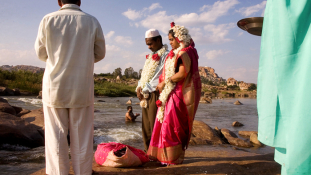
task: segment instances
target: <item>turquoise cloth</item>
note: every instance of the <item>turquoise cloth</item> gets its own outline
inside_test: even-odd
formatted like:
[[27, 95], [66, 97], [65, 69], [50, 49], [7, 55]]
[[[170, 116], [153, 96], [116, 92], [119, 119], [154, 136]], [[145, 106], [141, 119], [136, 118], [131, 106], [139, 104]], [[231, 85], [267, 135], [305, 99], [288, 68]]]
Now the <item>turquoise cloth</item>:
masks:
[[276, 148], [275, 155], [275, 160], [282, 165], [282, 175], [311, 175], [311, 26], [311, 0], [268, 0], [265, 12], [262, 37], [259, 69], [258, 82], [258, 90], [257, 94], [258, 98], [259, 132], [259, 140], [265, 144]]

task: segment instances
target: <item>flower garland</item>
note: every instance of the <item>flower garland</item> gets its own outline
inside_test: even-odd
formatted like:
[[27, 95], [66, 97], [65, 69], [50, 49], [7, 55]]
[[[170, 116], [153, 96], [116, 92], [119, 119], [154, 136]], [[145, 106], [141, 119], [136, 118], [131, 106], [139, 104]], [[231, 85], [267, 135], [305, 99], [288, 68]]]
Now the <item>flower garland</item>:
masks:
[[170, 50], [172, 51], [168, 54], [165, 64], [165, 77], [164, 82], [165, 80], [165, 85], [159, 97], [159, 99], [156, 103], [159, 108], [158, 112], [157, 113], [157, 118], [160, 123], [162, 123], [164, 118], [164, 115], [165, 105], [167, 101], [168, 97], [172, 91], [175, 87], [176, 84], [170, 81], [170, 79], [175, 73], [175, 64], [178, 53], [184, 48], [183, 45], [180, 45], [180, 47], [174, 50]]
[[187, 45], [191, 42], [191, 35], [189, 34], [189, 30], [183, 26], [175, 25], [175, 24], [173, 21], [171, 24], [171, 28], [174, 32], [174, 36], [177, 40], [180, 43], [182, 40], [184, 44]]
[[[139, 86], [142, 90], [143, 89], [146, 87], [146, 83], [148, 83], [153, 77], [155, 73], [155, 71], [157, 67], [158, 66], [162, 56], [168, 48], [169, 47], [165, 44], [163, 47], [154, 54], [150, 53], [149, 55], [146, 55], [146, 59], [145, 64], [143, 68], [142, 74], [141, 75], [140, 84], [136, 89], [136, 93]], [[146, 99], [149, 97], [149, 93], [144, 93], [142, 92], [144, 99], [140, 102], [140, 106], [143, 108], [147, 108], [147, 103]]]

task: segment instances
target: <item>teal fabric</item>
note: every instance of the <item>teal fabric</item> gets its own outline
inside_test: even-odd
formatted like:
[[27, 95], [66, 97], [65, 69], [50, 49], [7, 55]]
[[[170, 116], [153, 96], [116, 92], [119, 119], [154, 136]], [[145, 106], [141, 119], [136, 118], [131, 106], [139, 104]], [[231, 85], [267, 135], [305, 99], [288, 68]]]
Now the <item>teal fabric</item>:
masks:
[[276, 148], [275, 155], [275, 160], [282, 165], [282, 175], [311, 175], [311, 26], [311, 0], [268, 0], [265, 11], [262, 38], [258, 78], [258, 89], [257, 96], [258, 96], [259, 134], [258, 139], [265, 144]]

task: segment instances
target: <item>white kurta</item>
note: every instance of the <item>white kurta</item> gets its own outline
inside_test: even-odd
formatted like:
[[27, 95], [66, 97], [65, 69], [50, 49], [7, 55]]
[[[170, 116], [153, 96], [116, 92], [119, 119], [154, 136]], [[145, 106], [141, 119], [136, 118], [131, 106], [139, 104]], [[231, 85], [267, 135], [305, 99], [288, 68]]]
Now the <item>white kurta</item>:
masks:
[[96, 18], [80, 10], [79, 6], [72, 4], [65, 4], [59, 11], [48, 14], [41, 21], [37, 38], [35, 44], [35, 48], [39, 59], [46, 62], [46, 67], [43, 79], [43, 89], [42, 98], [45, 105], [56, 108], [76, 108], [85, 107], [93, 104], [94, 96], [94, 81], [93, 79], [94, 63], [99, 61], [105, 57], [105, 39], [100, 25]]
[[36, 52], [40, 60], [46, 61], [46, 67], [43, 79], [43, 103], [45, 122], [45, 139], [46, 173], [51, 175], [56, 174], [69, 174], [69, 162], [67, 138], [68, 129], [70, 130], [71, 152], [71, 158], [73, 167], [75, 174], [84, 175], [90, 175], [92, 172], [93, 148], [94, 89], [94, 82], [93, 77], [94, 63], [99, 61], [105, 57], [105, 42], [103, 33], [99, 22], [93, 17], [81, 11], [78, 5], [68, 4], [62, 7], [59, 11], [46, 15], [41, 22], [35, 46]]

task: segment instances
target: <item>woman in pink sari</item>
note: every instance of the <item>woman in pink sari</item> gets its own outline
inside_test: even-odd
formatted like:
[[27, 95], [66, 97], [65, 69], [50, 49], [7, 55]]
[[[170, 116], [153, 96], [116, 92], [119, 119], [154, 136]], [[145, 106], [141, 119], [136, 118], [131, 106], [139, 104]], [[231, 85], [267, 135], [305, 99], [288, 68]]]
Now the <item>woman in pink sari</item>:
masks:
[[[150, 159], [155, 161], [159, 161], [163, 164], [169, 165], [180, 164], [183, 162], [186, 148], [187, 148], [191, 135], [192, 125], [199, 102], [201, 93], [201, 82], [198, 69], [198, 55], [193, 41], [186, 28], [171, 23], [171, 29], [168, 35], [172, 48], [171, 52], [167, 56], [164, 69], [159, 81], [159, 84], [157, 88], [161, 93], [159, 100], [157, 101], [158, 109], [157, 117], [152, 136], [149, 148], [147, 153]], [[167, 93], [167, 97], [165, 99], [165, 93]], [[169, 87], [173, 87], [170, 91]], [[162, 101], [161, 99], [161, 95], [163, 95]]]

